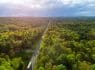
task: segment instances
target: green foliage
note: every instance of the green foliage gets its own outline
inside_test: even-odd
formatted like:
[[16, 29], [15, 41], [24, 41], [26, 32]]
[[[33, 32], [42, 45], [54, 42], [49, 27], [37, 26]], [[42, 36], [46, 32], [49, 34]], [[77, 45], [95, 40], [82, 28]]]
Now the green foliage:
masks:
[[44, 70], [44, 68], [42, 67], [40, 67], [39, 70]]
[[22, 59], [20, 58], [14, 58], [13, 60], [12, 58], [11, 65], [15, 70], [18, 70], [19, 69], [21, 65], [23, 65]]
[[90, 64], [84, 61], [83, 62], [79, 62], [78, 70], [91, 70]]
[[[34, 20], [30, 20], [33, 18], [29, 19], [31, 18], [21, 18], [17, 17], [19, 18], [0, 18], [0, 70], [25, 70], [26, 68], [26, 66], [31, 57], [32, 54], [34, 49], [36, 48], [35, 44], [37, 44], [43, 33], [44, 29], [47, 24], [47, 20], [38, 20], [38, 19], [36, 20], [32, 19]], [[27, 50], [31, 50], [31, 52], [27, 52]]]
[[0, 58], [0, 70], [19, 70], [20, 66], [23, 65], [23, 62], [21, 58], [13, 58], [12, 60], [8, 58], [7, 59], [3, 58]]
[[[60, 23], [57, 22], [59, 21], [57, 21], [52, 24], [51, 23], [51, 28], [50, 26], [46, 35], [45, 35], [42, 43], [41, 46], [40, 54], [37, 61], [36, 68], [39, 68], [41, 66], [47, 70], [91, 70], [92, 67], [92, 70], [94, 70], [94, 65], [92, 64], [95, 64], [95, 23], [92, 22], [94, 21], [90, 21], [84, 20], [85, 21], [75, 20], [76, 21], [72, 20], [66, 20], [62, 21], [64, 20], [60, 21]], [[44, 62], [42, 60], [43, 58]], [[46, 67], [47, 65], [47, 69]], [[49, 57], [46, 57], [47, 56]], [[47, 58], [44, 58], [45, 57]]]
[[95, 65], [94, 63], [91, 67], [91, 70], [95, 70]]
[[66, 67], [64, 65], [60, 64], [61, 65], [57, 65], [57, 70], [66, 70]]
[[[58, 20], [52, 21], [52, 23], [47, 32], [43, 38], [43, 41], [41, 45], [40, 51], [35, 68], [35, 70], [95, 70], [95, 24], [93, 20], [65, 20], [65, 18], [63, 22], [63, 20]], [[30, 49], [33, 50], [37, 47], [34, 46], [38, 41], [41, 37], [43, 33], [45, 27], [47, 23], [47, 20], [41, 21], [37, 20], [33, 21], [34, 19], [31, 22], [29, 18], [28, 19], [24, 19], [20, 18], [19, 19], [15, 18], [10, 18], [11, 21], [8, 19], [5, 20], [9, 22], [4, 22], [4, 21], [2, 18], [3, 22], [1, 23], [7, 23], [5, 24], [0, 24], [0, 70], [21, 70], [25, 69], [25, 65], [27, 65], [27, 60], [29, 60], [31, 56], [32, 53], [25, 53], [26, 49]]]

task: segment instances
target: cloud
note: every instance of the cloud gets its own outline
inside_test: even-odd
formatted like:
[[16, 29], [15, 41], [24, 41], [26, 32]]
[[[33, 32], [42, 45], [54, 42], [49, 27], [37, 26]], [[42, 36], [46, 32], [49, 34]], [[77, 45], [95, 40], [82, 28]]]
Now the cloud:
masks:
[[36, 9], [41, 8], [48, 8], [49, 6], [49, 8], [59, 5], [58, 3], [60, 2], [56, 0], [3, 0], [1, 1], [0, 2], [2, 4], [9, 4], [15, 6], [19, 5], [22, 6], [33, 8], [38, 8]]
[[48, 8], [61, 7], [68, 6], [66, 7], [71, 7], [79, 5], [85, 5], [89, 6], [94, 5], [95, 7], [95, 0], [1, 0], [0, 3], [1, 4], [7, 4], [15, 6], [19, 5], [18, 6], [20, 5], [21, 6], [33, 8], [38, 8], [36, 9], [41, 8], [45, 8], [43, 9]]
[[74, 16], [79, 15], [77, 16], [82, 15], [90, 15], [94, 14], [95, 8], [95, 0], [1, 0], [0, 3], [0, 15], [8, 15], [6, 14], [11, 15], [37, 15], [35, 16], [40, 15], [42, 15], [49, 16], [47, 15], [52, 16], [50, 15], [55, 16], [65, 16], [63, 15], [68, 16]]

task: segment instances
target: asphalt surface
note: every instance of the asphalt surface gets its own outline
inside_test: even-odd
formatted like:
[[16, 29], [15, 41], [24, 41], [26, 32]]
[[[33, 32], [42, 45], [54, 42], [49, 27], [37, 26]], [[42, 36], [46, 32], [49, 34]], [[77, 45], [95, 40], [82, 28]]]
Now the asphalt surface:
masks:
[[40, 51], [40, 47], [43, 40], [44, 36], [48, 30], [49, 24], [50, 26], [50, 20], [48, 24], [46, 27], [46, 29], [45, 29], [41, 38], [41, 41], [40, 39], [37, 45], [37, 47], [34, 52], [31, 58], [27, 67], [27, 70], [34, 70], [34, 66], [35, 64]]

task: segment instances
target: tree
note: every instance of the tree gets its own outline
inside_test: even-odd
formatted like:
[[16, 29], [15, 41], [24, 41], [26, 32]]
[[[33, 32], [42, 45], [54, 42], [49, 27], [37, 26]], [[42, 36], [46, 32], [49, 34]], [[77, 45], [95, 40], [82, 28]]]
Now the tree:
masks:
[[66, 70], [66, 67], [62, 64], [58, 65], [57, 66], [57, 70]]
[[85, 61], [81, 62], [79, 62], [78, 66], [78, 70], [91, 70], [90, 63], [89, 63]]
[[91, 66], [91, 70], [95, 70], [95, 64], [92, 64]]
[[39, 67], [39, 70], [45, 70], [44, 67]]

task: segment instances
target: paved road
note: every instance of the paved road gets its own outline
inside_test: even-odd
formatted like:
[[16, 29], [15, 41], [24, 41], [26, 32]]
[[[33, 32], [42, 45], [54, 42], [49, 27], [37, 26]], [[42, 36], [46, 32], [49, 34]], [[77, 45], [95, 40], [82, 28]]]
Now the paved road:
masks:
[[34, 66], [36, 62], [37, 58], [39, 54], [41, 44], [44, 37], [44, 36], [48, 30], [49, 24], [50, 26], [50, 20], [48, 24], [46, 27], [46, 29], [45, 29], [41, 38], [41, 41], [40, 39], [37, 45], [37, 49], [36, 47], [35, 51], [32, 56], [27, 67], [27, 70], [34, 70]]

